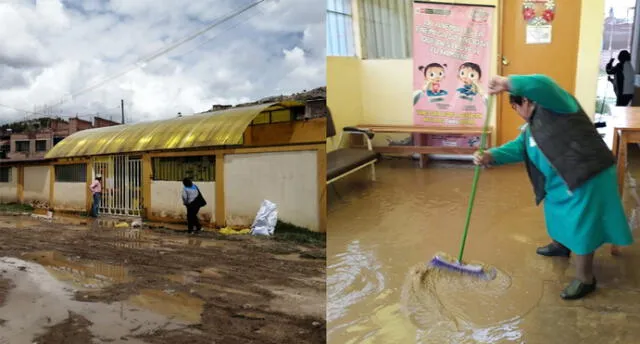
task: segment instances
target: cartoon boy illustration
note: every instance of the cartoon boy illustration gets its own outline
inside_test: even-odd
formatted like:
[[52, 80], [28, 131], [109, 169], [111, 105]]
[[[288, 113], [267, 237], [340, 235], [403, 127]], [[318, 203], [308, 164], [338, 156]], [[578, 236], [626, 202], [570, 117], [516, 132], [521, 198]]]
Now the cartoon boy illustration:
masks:
[[478, 84], [481, 78], [482, 73], [479, 65], [475, 63], [471, 62], [466, 62], [459, 66], [458, 74], [458, 78], [464, 85], [456, 90], [462, 96], [470, 97], [471, 98], [480, 93], [481, 93], [480, 87]]
[[428, 97], [443, 96], [449, 93], [445, 90], [441, 89], [441, 82], [445, 77], [445, 69], [447, 66], [446, 64], [432, 63], [425, 66], [419, 66], [419, 71], [423, 72], [424, 78], [424, 84], [423, 91]]

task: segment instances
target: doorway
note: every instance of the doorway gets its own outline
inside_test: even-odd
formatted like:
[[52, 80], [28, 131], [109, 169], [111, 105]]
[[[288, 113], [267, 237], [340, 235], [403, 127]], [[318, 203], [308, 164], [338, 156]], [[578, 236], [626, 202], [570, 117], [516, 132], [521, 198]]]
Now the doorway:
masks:
[[[547, 44], [526, 44], [526, 22], [523, 16], [523, 1], [501, 0], [500, 5], [502, 9], [499, 55], [501, 62], [498, 69], [500, 75], [521, 74], [545, 74], [551, 77], [562, 87], [568, 90], [574, 90], [579, 38], [581, 1], [569, 0], [556, 0], [555, 18], [552, 23], [551, 42]], [[524, 122], [520, 117], [515, 115], [509, 103], [509, 95], [501, 94], [498, 101], [499, 106], [497, 116], [497, 140], [499, 145], [511, 141], [517, 137]], [[536, 15], [541, 14], [544, 10], [546, 1], [537, 1], [534, 3]]]
[[[603, 116], [609, 115], [610, 108], [616, 105], [616, 97], [613, 85], [606, 72], [606, 66], [612, 58], [616, 59], [613, 64], [618, 64], [617, 57], [621, 50], [628, 50], [634, 56], [636, 55], [632, 49], [635, 21], [635, 8], [636, 0], [605, 0], [605, 14], [603, 32], [603, 41], [600, 58], [597, 92], [596, 114]], [[606, 120], [606, 117], [601, 117], [595, 120]]]
[[141, 175], [142, 161], [140, 156], [113, 155], [115, 156], [97, 157], [94, 161], [94, 174], [102, 174], [103, 184], [103, 189], [100, 209], [100, 213], [117, 216], [141, 216], [142, 204]]

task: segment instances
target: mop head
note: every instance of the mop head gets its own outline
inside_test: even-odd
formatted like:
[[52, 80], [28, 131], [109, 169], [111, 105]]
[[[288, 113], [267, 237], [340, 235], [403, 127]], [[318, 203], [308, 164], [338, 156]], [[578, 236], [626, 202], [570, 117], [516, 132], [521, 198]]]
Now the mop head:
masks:
[[487, 280], [493, 280], [496, 276], [496, 272], [494, 268], [491, 268], [481, 264], [464, 264], [447, 255], [440, 253], [435, 256], [430, 262], [429, 265], [435, 268], [447, 270]]

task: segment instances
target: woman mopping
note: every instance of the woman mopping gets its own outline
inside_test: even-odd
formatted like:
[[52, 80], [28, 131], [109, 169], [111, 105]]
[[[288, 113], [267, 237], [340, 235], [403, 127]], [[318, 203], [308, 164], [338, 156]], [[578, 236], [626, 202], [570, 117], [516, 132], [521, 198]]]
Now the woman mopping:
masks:
[[572, 251], [576, 256], [576, 277], [561, 293], [562, 299], [580, 299], [596, 289], [596, 279], [593, 273], [594, 252], [605, 243], [621, 246], [631, 245], [633, 240], [618, 190], [615, 166], [615, 158], [576, 99], [546, 75], [513, 75], [508, 78], [494, 76], [489, 85], [491, 94], [509, 92], [511, 107], [527, 122], [516, 139], [482, 154], [478, 152], [474, 155], [474, 162], [479, 165], [499, 165], [524, 162], [534, 190], [537, 205], [544, 201], [544, 211], [547, 230], [553, 242], [546, 246], [538, 248], [537, 253], [546, 256], [569, 256]]

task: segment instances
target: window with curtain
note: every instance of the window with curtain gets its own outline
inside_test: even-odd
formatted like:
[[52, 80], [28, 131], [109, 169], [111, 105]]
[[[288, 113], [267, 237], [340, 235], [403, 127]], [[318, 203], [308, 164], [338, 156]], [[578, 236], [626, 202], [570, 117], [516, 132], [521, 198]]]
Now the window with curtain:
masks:
[[355, 48], [353, 28], [353, 20], [351, 0], [327, 0], [326, 29], [326, 40], [327, 44], [326, 51], [327, 56], [355, 56]]
[[358, 0], [360, 23], [359, 21], [362, 46], [362, 54], [364, 59], [401, 59], [410, 58], [412, 53], [412, 8], [413, 2], [406, 0]]

